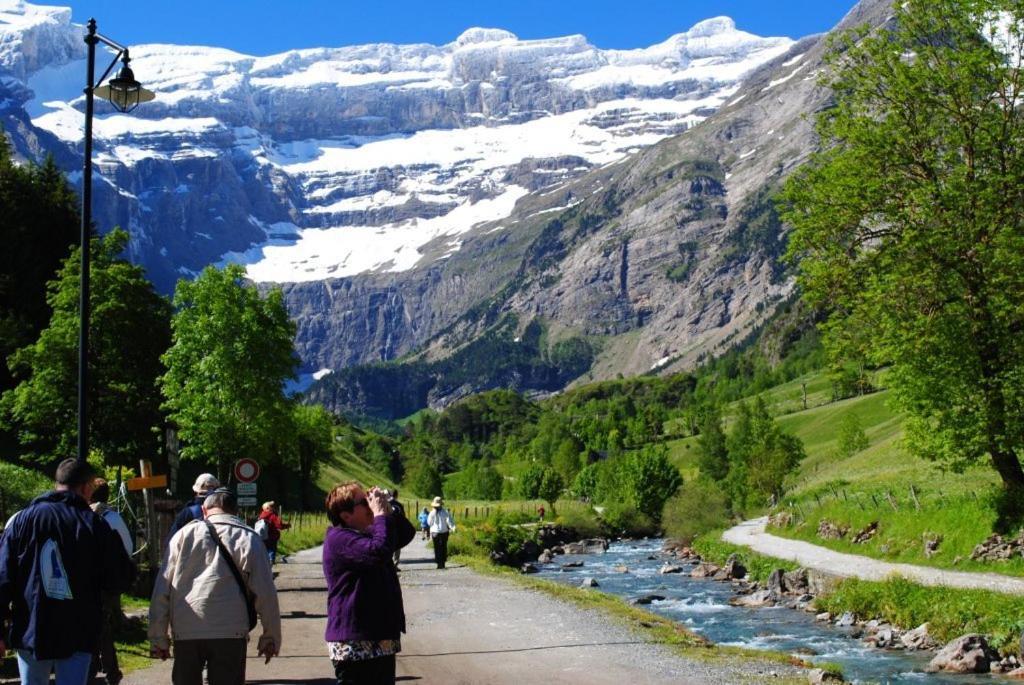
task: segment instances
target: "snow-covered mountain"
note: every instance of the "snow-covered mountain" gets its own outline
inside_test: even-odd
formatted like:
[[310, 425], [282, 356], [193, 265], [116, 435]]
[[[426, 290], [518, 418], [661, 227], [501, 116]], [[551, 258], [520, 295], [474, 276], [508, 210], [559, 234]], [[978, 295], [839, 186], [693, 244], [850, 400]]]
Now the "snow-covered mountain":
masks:
[[[461, 246], [460, 236], [475, 225], [508, 217], [523, 196], [553, 188], [689, 128], [729, 100], [744, 75], [791, 48], [788, 38], [763, 38], [738, 30], [731, 19], [719, 16], [643, 50], [600, 50], [580, 35], [525, 41], [502, 29], [471, 28], [448, 45], [370, 45], [292, 51], [260, 58], [217, 48], [164, 45], [131, 45], [134, 73], [158, 98], [126, 116], [99, 105], [95, 125], [95, 217], [102, 230], [118, 224], [130, 229], [130, 252], [164, 290], [210, 263], [243, 262], [256, 282], [299, 282], [405, 270], [449, 256]], [[70, 10], [0, 0], [0, 118], [25, 157], [55, 150], [75, 180], [83, 133], [81, 90], [85, 74], [83, 27], [70, 22]]]

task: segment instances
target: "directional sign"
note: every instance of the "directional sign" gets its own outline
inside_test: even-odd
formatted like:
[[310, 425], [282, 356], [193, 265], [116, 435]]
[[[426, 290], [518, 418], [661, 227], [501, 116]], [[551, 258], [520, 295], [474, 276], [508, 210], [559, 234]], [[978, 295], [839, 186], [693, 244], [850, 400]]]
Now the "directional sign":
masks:
[[238, 497], [238, 505], [242, 507], [253, 507], [257, 506], [257, 497]]
[[251, 496], [255, 497], [257, 494], [257, 483], [249, 483], [241, 482], [236, 485], [236, 492], [239, 497], [244, 496]]
[[126, 481], [126, 488], [130, 491], [159, 488], [167, 486], [168, 479], [166, 475], [155, 475], [157, 476], [139, 477], [131, 479]]
[[234, 466], [234, 475], [236, 480], [241, 483], [250, 483], [255, 481], [260, 475], [260, 466], [253, 460], [248, 458], [244, 458], [237, 461]]

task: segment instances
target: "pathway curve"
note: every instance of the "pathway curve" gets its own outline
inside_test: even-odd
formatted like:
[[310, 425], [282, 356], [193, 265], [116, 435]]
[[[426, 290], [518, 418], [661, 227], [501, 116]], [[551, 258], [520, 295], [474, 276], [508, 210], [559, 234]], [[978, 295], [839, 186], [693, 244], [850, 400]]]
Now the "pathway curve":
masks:
[[756, 519], [749, 520], [725, 531], [721, 538], [727, 542], [747, 547], [760, 554], [792, 561], [802, 566], [842, 577], [853, 577], [874, 581], [881, 581], [893, 575], [899, 575], [924, 585], [987, 590], [1010, 594], [1024, 594], [1024, 579], [993, 573], [952, 571], [908, 564], [887, 562], [863, 556], [838, 552], [806, 542], [779, 537], [765, 532], [767, 516]]
[[[519, 685], [538, 682], [571, 685], [593, 685], [748, 682], [774, 679], [792, 670], [779, 664], [740, 659], [718, 663], [682, 658], [663, 646], [645, 642], [598, 611], [583, 609], [501, 579], [482, 575], [451, 563], [446, 570], [436, 570], [430, 549], [418, 538], [402, 551], [401, 577], [408, 627], [397, 662], [398, 681], [451, 685]], [[320, 566], [321, 549], [317, 548], [290, 556], [289, 563], [275, 566], [283, 619], [283, 655], [265, 666], [255, 653], [255, 639], [251, 645], [247, 669], [248, 683], [307, 683], [325, 685], [335, 682], [323, 641], [325, 621], [325, 585]], [[170, 682], [171, 661], [128, 675], [123, 685], [165, 685]]]

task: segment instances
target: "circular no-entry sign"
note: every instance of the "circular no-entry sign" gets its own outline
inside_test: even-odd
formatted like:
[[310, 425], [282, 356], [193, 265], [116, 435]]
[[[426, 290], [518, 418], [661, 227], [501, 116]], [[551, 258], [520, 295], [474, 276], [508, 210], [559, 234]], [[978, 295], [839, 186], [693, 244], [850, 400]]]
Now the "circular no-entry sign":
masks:
[[260, 466], [253, 460], [248, 458], [244, 458], [237, 461], [234, 466], [234, 474], [235, 478], [238, 482], [247, 483], [254, 482], [260, 476]]

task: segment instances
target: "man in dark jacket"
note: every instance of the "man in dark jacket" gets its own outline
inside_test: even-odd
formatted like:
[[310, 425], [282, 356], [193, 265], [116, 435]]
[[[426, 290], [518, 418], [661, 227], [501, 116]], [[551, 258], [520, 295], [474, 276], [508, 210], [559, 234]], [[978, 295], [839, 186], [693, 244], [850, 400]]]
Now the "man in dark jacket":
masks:
[[193, 486], [194, 499], [178, 513], [168, 533], [168, 541], [179, 530], [193, 520], [204, 520], [202, 508], [205, 498], [220, 487], [220, 482], [213, 474], [203, 473], [198, 476]]
[[[85, 684], [100, 629], [102, 591], [122, 592], [130, 586], [135, 574], [135, 569], [119, 537], [102, 518], [90, 510], [88, 502], [95, 474], [87, 463], [68, 458], [57, 469], [55, 490], [37, 498], [17, 516], [0, 541], [0, 621], [12, 620], [10, 646], [16, 650], [23, 683], [47, 682], [50, 671], [56, 671], [57, 685]], [[0, 655], [5, 654], [9, 644], [0, 639]]]

